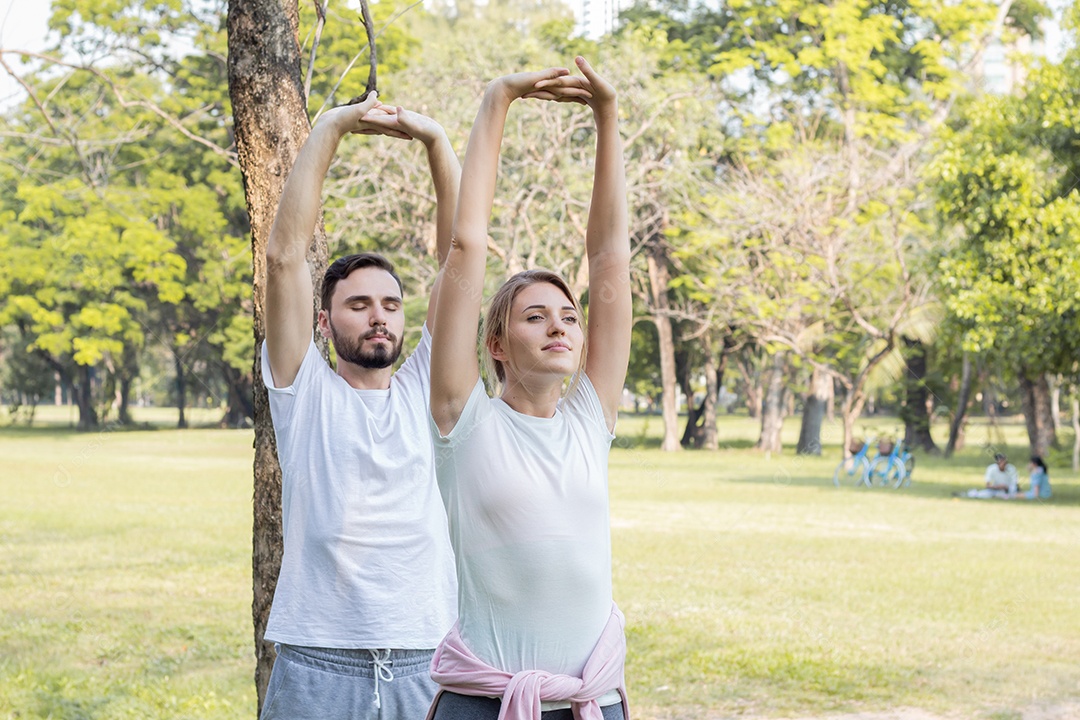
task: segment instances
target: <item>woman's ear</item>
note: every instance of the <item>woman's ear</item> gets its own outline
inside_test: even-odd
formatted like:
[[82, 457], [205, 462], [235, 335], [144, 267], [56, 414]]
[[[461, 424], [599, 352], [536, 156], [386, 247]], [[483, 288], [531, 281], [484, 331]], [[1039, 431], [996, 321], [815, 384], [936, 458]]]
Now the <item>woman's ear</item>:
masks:
[[496, 337], [489, 340], [487, 347], [488, 351], [493, 359], [502, 362], [506, 360], [506, 354], [503, 349], [502, 344], [499, 338]]

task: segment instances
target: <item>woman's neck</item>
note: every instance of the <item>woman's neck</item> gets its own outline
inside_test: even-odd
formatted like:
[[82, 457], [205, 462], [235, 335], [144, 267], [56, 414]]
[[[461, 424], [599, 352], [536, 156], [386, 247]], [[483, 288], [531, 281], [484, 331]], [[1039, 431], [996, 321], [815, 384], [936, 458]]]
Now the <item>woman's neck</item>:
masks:
[[519, 413], [536, 417], [547, 418], [553, 417], [558, 402], [562, 395], [563, 385], [563, 379], [554, 379], [548, 382], [538, 381], [527, 381], [519, 379], [512, 379], [508, 377], [505, 382], [500, 398], [510, 407]]

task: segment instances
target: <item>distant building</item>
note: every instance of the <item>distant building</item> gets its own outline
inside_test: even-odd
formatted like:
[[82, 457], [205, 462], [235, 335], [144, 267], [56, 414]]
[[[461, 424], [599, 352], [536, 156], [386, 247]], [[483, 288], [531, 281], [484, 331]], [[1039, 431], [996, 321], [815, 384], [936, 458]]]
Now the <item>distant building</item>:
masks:
[[980, 67], [975, 68], [976, 79], [984, 90], [998, 94], [1016, 94], [1026, 81], [1028, 72], [1025, 59], [1040, 58], [1059, 63], [1066, 48], [1061, 25], [1061, 14], [1063, 3], [1058, 0], [1051, 0], [1050, 5], [1055, 14], [1040, 21], [1040, 37], [1036, 39], [1022, 32], [1007, 45], [995, 40], [987, 46]]
[[633, 4], [631, 0], [564, 0], [574, 13], [576, 24], [575, 29], [577, 34], [594, 39], [611, 32], [617, 27], [619, 13]]

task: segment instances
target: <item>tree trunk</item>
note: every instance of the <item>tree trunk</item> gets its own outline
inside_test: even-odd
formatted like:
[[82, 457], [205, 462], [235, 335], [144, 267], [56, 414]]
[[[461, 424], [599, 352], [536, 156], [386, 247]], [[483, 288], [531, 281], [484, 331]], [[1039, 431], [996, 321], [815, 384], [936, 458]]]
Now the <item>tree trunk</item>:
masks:
[[668, 302], [667, 295], [669, 276], [666, 253], [661, 243], [654, 241], [650, 246], [646, 256], [653, 312], [652, 319], [657, 329], [660, 360], [662, 388], [662, 412], [664, 424], [664, 434], [661, 449], [665, 451], [677, 451], [682, 448], [679, 443], [677, 425], [678, 419], [676, 389], [677, 385], [674, 344], [671, 320], [668, 314]]
[[[851, 447], [854, 434], [854, 427], [856, 419], [861, 411], [861, 406], [857, 412], [853, 410], [852, 393], [849, 389], [845, 395], [841, 410], [841, 417], [843, 432], [843, 436], [842, 440], [843, 446], [843, 457], [846, 459], [852, 457]], [[865, 440], [869, 441], [869, 437]]]
[[1080, 387], [1073, 385], [1071, 394], [1072, 426], [1074, 433], [1074, 440], [1072, 456], [1072, 469], [1074, 473], [1080, 471], [1080, 393]]
[[761, 418], [761, 433], [757, 447], [767, 453], [780, 452], [782, 448], [781, 434], [784, 415], [784, 398], [785, 392], [784, 379], [786, 368], [786, 355], [785, 351], [780, 351], [771, 357], [771, 367], [768, 371], [765, 394]]
[[122, 353], [119, 371], [119, 385], [117, 393], [117, 418], [119, 423], [126, 426], [132, 425], [134, 421], [130, 411], [132, 386], [139, 373], [139, 360], [137, 348], [132, 344], [125, 344]]
[[129, 426], [133, 424], [133, 420], [130, 410], [130, 398], [132, 378], [128, 376], [121, 377], [119, 392], [118, 421], [121, 425]]
[[174, 349], [174, 365], [176, 376], [176, 386], [178, 415], [177, 428], [184, 429], [188, 427], [185, 415], [186, 401], [186, 391], [187, 387], [186, 378], [186, 374], [182, 359], [177, 349]]
[[960, 385], [955, 410], [950, 425], [949, 437], [944, 454], [945, 458], [950, 458], [957, 448], [957, 444], [960, 439], [969, 402], [973, 375], [971, 357], [966, 351], [963, 356]]
[[1045, 458], [1050, 448], [1058, 446], [1051, 415], [1050, 389], [1044, 373], [1030, 373], [1022, 367], [1019, 374], [1022, 408], [1028, 432], [1031, 453]]
[[[298, 7], [296, 0], [230, 0], [227, 20], [229, 92], [233, 108], [237, 153], [242, 172], [252, 234], [255, 355], [253, 366], [255, 437], [253, 520], [253, 615], [256, 668], [257, 711], [261, 712], [274, 657], [273, 647], [263, 639], [281, 560], [281, 475], [276, 453], [273, 428], [259, 360], [265, 332], [264, 304], [266, 269], [266, 245], [273, 217], [285, 180], [299, 150], [310, 131], [300, 70], [301, 58], [297, 39]], [[317, 299], [327, 256], [325, 236], [320, 227], [316, 230], [308, 256]]]
[[1061, 432], [1061, 413], [1060, 409], [1061, 403], [1061, 381], [1059, 376], [1048, 375], [1047, 379], [1050, 389], [1050, 398], [1051, 418], [1055, 436]]
[[907, 371], [903, 386], [905, 397], [903, 417], [905, 424], [905, 443], [909, 448], [916, 449], [935, 455], [940, 452], [932, 437], [931, 424], [932, 395], [927, 388], [925, 380], [927, 369], [926, 348], [921, 341], [903, 337]]
[[828, 387], [828, 396], [826, 400], [825, 411], [825, 421], [830, 424], [835, 423], [835, 405], [837, 380], [833, 377]]
[[798, 444], [795, 452], [800, 455], [822, 455], [821, 430], [825, 415], [827, 406], [831, 401], [833, 377], [815, 367], [812, 374], [810, 391], [804, 401], [804, 408]]
[[723, 370], [717, 368], [714, 358], [712, 344], [707, 334], [704, 344], [704, 370], [706, 381], [706, 389], [704, 401], [704, 408], [703, 429], [701, 447], [707, 450], [718, 450], [717, 415], [717, 408], [720, 382], [722, 377]]
[[750, 419], [759, 419], [761, 411], [763, 390], [761, 382], [761, 373], [754, 373], [750, 363], [745, 358], [739, 357], [736, 362], [736, 366], [742, 376], [746, 397], [746, 405]]
[[254, 410], [252, 402], [252, 391], [250, 375], [243, 373], [228, 365], [223, 363], [223, 374], [228, 390], [228, 396], [226, 410], [221, 421], [222, 427], [237, 428], [246, 426], [247, 421], [254, 418]]
[[79, 413], [78, 429], [86, 431], [98, 428], [98, 417], [93, 403], [92, 368], [86, 365], [78, 365], [76, 373], [77, 379], [73, 384], [73, 392]]
[[681, 447], [700, 447], [701, 439], [701, 431], [699, 421], [704, 409], [704, 401], [701, 406], [695, 405], [693, 389], [691, 379], [690, 354], [684, 345], [680, 343], [680, 348], [675, 352], [676, 376], [680, 387], [687, 400], [687, 417], [680, 443]]

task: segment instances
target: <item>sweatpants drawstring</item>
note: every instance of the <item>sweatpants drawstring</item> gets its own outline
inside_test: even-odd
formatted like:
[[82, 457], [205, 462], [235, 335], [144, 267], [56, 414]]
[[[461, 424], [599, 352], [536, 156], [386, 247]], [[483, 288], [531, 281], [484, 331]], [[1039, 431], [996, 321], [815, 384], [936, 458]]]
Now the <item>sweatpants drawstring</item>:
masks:
[[374, 693], [374, 701], [377, 708], [381, 709], [381, 700], [379, 687], [380, 679], [385, 682], [389, 682], [393, 681], [394, 677], [391, 667], [393, 663], [390, 658], [391, 650], [389, 649], [381, 650], [373, 649], [369, 651], [372, 656], [372, 663], [374, 671], [374, 680], [375, 684]]

